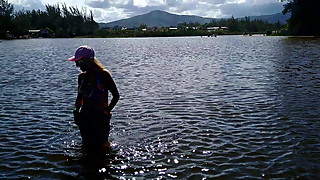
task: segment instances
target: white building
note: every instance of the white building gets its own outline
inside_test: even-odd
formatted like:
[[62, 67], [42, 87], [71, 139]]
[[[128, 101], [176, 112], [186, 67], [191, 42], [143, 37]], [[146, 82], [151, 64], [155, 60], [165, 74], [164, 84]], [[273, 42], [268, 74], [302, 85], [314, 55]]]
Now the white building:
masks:
[[209, 32], [213, 32], [217, 30], [228, 30], [228, 27], [207, 27], [207, 31]]

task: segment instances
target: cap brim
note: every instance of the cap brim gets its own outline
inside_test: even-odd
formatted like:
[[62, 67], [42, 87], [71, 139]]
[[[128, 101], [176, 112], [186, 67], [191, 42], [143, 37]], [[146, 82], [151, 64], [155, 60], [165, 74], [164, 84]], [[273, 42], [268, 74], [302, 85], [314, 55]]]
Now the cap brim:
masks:
[[75, 56], [71, 56], [73, 57], [67, 59], [70, 61], [77, 61], [81, 59], [82, 57], [76, 59]]

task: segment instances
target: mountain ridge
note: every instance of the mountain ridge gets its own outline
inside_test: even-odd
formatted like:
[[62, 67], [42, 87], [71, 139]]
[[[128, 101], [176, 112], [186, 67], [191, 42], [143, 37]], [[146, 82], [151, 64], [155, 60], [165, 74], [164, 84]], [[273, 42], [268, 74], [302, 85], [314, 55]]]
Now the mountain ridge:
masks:
[[[148, 13], [131, 17], [126, 19], [123, 19], [107, 23], [99, 23], [100, 28], [101, 27], [113, 27], [117, 26], [122, 27], [138, 27], [142, 24], [146, 24], [149, 27], [157, 26], [158, 27], [165, 27], [176, 26], [181, 23], [187, 22], [187, 23], [191, 22], [196, 23], [194, 22], [198, 22], [201, 24], [209, 23], [213, 20], [225, 19], [227, 18], [207, 18], [199, 16], [193, 15], [180, 15], [174, 14], [164, 11], [159, 10], [155, 10]], [[251, 20], [255, 20], [257, 19], [264, 20], [270, 23], [275, 23], [279, 21], [280, 23], [285, 24], [287, 19], [291, 16], [287, 15], [283, 15], [282, 13], [278, 13], [276, 14], [256, 16], [248, 16]], [[236, 19], [240, 19], [242, 18], [238, 18]]]

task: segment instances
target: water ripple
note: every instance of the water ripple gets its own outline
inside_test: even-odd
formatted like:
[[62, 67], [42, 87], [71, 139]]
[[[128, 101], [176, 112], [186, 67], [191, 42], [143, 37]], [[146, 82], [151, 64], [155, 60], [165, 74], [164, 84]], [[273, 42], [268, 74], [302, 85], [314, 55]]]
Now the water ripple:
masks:
[[[224, 36], [216, 38], [187, 37], [181, 38], [91, 39], [38, 39], [7, 41], [0, 43], [1, 54], [0, 87], [0, 157], [2, 161], [0, 168], [0, 179], [30, 178], [35, 179], [134, 179], [200, 179], [204, 178], [213, 179], [278, 179], [318, 179], [320, 166], [319, 124], [320, 112], [320, 74], [319, 53], [320, 41], [316, 39], [301, 39], [297, 38]], [[121, 94], [121, 99], [114, 112], [110, 137], [113, 145], [110, 151], [103, 155], [89, 156], [82, 150], [82, 145], [77, 126], [73, 123], [71, 111], [76, 94], [76, 82], [78, 71], [73, 63], [66, 61], [77, 46], [87, 44], [95, 48], [98, 57], [111, 71]]]

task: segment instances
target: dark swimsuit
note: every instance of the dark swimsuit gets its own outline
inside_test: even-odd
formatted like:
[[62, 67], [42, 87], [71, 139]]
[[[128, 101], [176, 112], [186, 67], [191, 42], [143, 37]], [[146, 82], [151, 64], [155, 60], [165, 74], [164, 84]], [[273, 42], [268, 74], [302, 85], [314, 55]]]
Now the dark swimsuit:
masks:
[[[108, 141], [108, 138], [110, 130], [110, 117], [103, 109], [103, 107], [98, 109], [95, 107], [91, 107], [90, 105], [84, 104], [80, 112], [80, 117], [79, 127], [81, 136], [84, 144], [97, 147]], [[103, 86], [101, 77], [101, 73], [97, 73], [95, 78], [97, 82], [90, 84], [87, 79], [87, 74], [84, 74], [82, 79], [79, 83], [79, 87], [78, 92], [80, 97], [82, 97], [84, 102], [98, 102], [102, 98], [106, 98], [106, 102], [108, 96], [107, 92], [107, 88]]]

